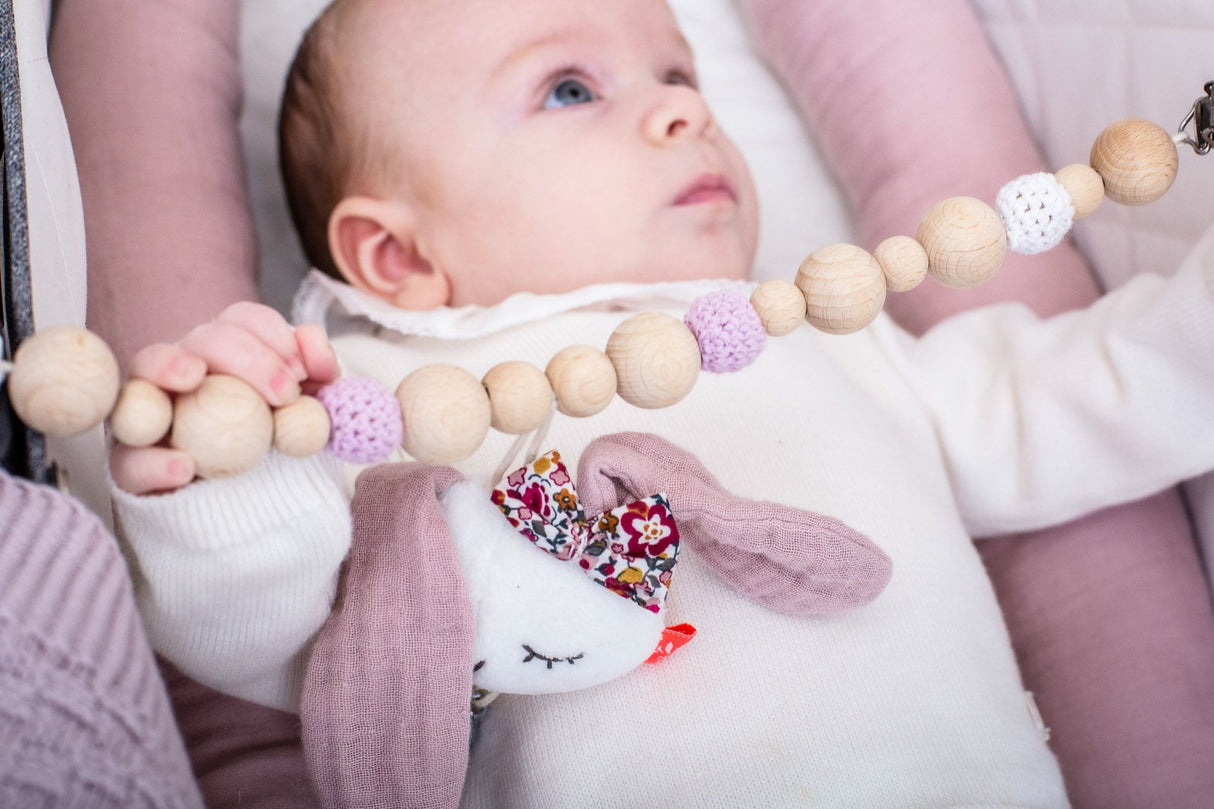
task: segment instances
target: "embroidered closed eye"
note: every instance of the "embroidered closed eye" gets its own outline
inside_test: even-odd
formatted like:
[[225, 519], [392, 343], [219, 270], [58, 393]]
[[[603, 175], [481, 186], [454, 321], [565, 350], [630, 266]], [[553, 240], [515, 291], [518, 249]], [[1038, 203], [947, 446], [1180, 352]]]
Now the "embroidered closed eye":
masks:
[[526, 663], [535, 660], [545, 661], [547, 669], [551, 670], [554, 663], [567, 663], [572, 665], [578, 660], [584, 658], [584, 653], [579, 653], [572, 656], [566, 656], [550, 657], [542, 654], [536, 651], [526, 644], [522, 644], [522, 648], [528, 653], [522, 662]]

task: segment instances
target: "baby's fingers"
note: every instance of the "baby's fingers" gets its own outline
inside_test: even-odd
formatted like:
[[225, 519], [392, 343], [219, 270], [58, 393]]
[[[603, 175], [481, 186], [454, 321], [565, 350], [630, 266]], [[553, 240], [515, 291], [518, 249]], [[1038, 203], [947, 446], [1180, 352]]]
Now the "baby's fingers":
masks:
[[135, 448], [116, 443], [110, 454], [110, 468], [112, 477], [119, 488], [132, 494], [138, 495], [175, 490], [190, 483], [195, 475], [195, 463], [189, 455], [181, 451], [163, 447]]
[[336, 355], [322, 327], [311, 324], [304, 324], [295, 329], [295, 337], [306, 371], [306, 386], [311, 392], [333, 381], [339, 376], [340, 371]]
[[302, 381], [307, 374], [295, 336], [295, 330], [278, 311], [266, 305], [252, 302], [239, 302], [228, 307], [216, 318], [216, 322], [237, 326], [253, 335], [278, 354], [294, 374], [297, 381]]
[[301, 392], [298, 375], [279, 352], [242, 326], [217, 321], [196, 328], [179, 343], [180, 347], [201, 358], [212, 373], [227, 374], [241, 379], [253, 387], [273, 406], [282, 406], [295, 400]]
[[129, 371], [131, 377], [141, 378], [166, 391], [175, 392], [186, 392], [196, 389], [201, 383], [207, 372], [206, 362], [177, 345], [164, 343], [156, 343], [148, 346], [138, 352], [132, 359]]

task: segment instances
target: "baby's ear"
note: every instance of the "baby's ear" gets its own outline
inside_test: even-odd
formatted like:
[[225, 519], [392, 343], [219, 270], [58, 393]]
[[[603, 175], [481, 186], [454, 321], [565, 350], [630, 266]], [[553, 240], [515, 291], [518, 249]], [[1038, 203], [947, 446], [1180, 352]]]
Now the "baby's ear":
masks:
[[446, 274], [434, 267], [418, 252], [413, 219], [404, 203], [356, 195], [340, 201], [329, 218], [328, 241], [335, 264], [345, 280], [353, 286], [402, 309], [431, 309], [446, 304], [450, 296], [450, 283]]

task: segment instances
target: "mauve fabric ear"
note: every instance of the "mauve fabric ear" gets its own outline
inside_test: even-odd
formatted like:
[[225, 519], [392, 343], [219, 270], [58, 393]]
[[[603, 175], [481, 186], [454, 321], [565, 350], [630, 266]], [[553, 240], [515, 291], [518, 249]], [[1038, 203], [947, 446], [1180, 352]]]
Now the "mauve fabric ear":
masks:
[[360, 474], [352, 503], [353, 545], [342, 570], [335, 607], [318, 634], [305, 679], [301, 704], [302, 738], [311, 777], [323, 806], [349, 808], [438, 809], [458, 807], [467, 765], [472, 685], [473, 611], [457, 554], [437, 496], [463, 478], [451, 468], [409, 464], [380, 464]]
[[890, 579], [892, 567], [889, 557], [866, 537], [835, 518], [774, 503], [737, 497], [726, 491], [693, 455], [656, 435], [626, 432], [604, 436], [592, 442], [580, 456], [577, 490], [587, 513], [601, 513], [626, 501], [661, 492], [669, 497], [684, 545], [692, 548], [731, 586], [771, 610], [793, 614], [814, 614], [836, 612], [864, 605], [878, 596]]

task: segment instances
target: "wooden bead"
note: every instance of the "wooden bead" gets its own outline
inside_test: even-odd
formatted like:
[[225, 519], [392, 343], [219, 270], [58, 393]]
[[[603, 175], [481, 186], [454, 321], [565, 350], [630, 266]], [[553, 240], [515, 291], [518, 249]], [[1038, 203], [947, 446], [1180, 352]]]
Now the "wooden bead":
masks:
[[757, 313], [767, 334], [774, 337], [784, 336], [797, 329], [805, 318], [806, 304], [804, 296], [794, 283], [783, 280], [769, 280], [759, 285], [752, 294], [750, 302]]
[[116, 441], [131, 447], [146, 447], [154, 445], [167, 435], [173, 420], [173, 401], [165, 391], [142, 379], [130, 379], [122, 388], [110, 418], [110, 430]]
[[1102, 177], [1106, 195], [1122, 205], [1140, 205], [1150, 203], [1163, 196], [1172, 185], [1178, 170], [1178, 155], [1175, 143], [1167, 131], [1152, 122], [1140, 119], [1125, 119], [1106, 127], [1094, 141], [1090, 154], [1090, 165]]
[[113, 408], [119, 391], [120, 375], [117, 360], [105, 342], [87, 330], [69, 326], [56, 326], [39, 331], [22, 342], [13, 359], [14, 366], [8, 375], [8, 393], [13, 409], [25, 424], [34, 430], [53, 436], [69, 436], [83, 432], [101, 423]]
[[609, 338], [605, 353], [614, 367], [618, 381], [618, 396], [637, 407], [655, 409], [670, 406], [684, 398], [693, 387], [701, 369], [701, 359], [698, 342], [688, 327], [680, 319], [664, 313], [647, 312], [632, 316], [619, 325]]
[[318, 453], [328, 444], [331, 432], [331, 422], [327, 411], [323, 404], [314, 397], [303, 395], [290, 404], [273, 411], [274, 432], [273, 445], [281, 454], [297, 458], [309, 457]]
[[596, 348], [583, 345], [573, 345], [560, 350], [548, 363], [545, 373], [556, 398], [558, 410], [564, 414], [575, 417], [588, 417], [601, 411], [609, 404], [615, 395], [617, 387], [617, 375], [612, 363], [603, 352]]
[[490, 427], [491, 411], [489, 396], [479, 380], [464, 369], [448, 364], [433, 364], [418, 369], [407, 375], [397, 388], [395, 394], [401, 406], [403, 421], [402, 445], [407, 453], [419, 461], [429, 464], [449, 464], [465, 459], [474, 453], [484, 441]]
[[1105, 195], [1104, 183], [1100, 175], [1090, 166], [1082, 164], [1071, 164], [1058, 170], [1054, 176], [1070, 196], [1075, 212], [1076, 219], [1090, 215], [1098, 209]]
[[481, 380], [488, 394], [491, 408], [491, 426], [501, 432], [517, 435], [528, 433], [538, 428], [546, 419], [552, 408], [554, 395], [550, 384], [543, 371], [529, 363], [518, 361], [508, 361], [493, 367]]
[[881, 266], [888, 291], [905, 292], [917, 287], [925, 277], [928, 269], [928, 259], [926, 251], [919, 242], [908, 236], [898, 235], [886, 239], [877, 245], [873, 255]]
[[1003, 263], [1007, 252], [1007, 236], [1001, 217], [992, 207], [975, 198], [962, 196], [945, 199], [930, 208], [921, 221], [915, 238], [927, 252], [929, 274], [943, 285], [957, 288], [977, 286], [989, 280]]
[[813, 252], [800, 264], [795, 283], [806, 299], [806, 319], [817, 328], [830, 334], [847, 334], [861, 329], [873, 320], [882, 309], [886, 295], [886, 281], [880, 265], [872, 255], [854, 245], [837, 243], [828, 245]]
[[170, 444], [190, 455], [196, 463], [196, 474], [203, 478], [219, 478], [237, 475], [255, 466], [269, 450], [273, 435], [273, 418], [269, 406], [257, 391], [237, 377], [216, 374], [207, 376], [200, 387], [192, 393], [178, 396], [175, 401]]

